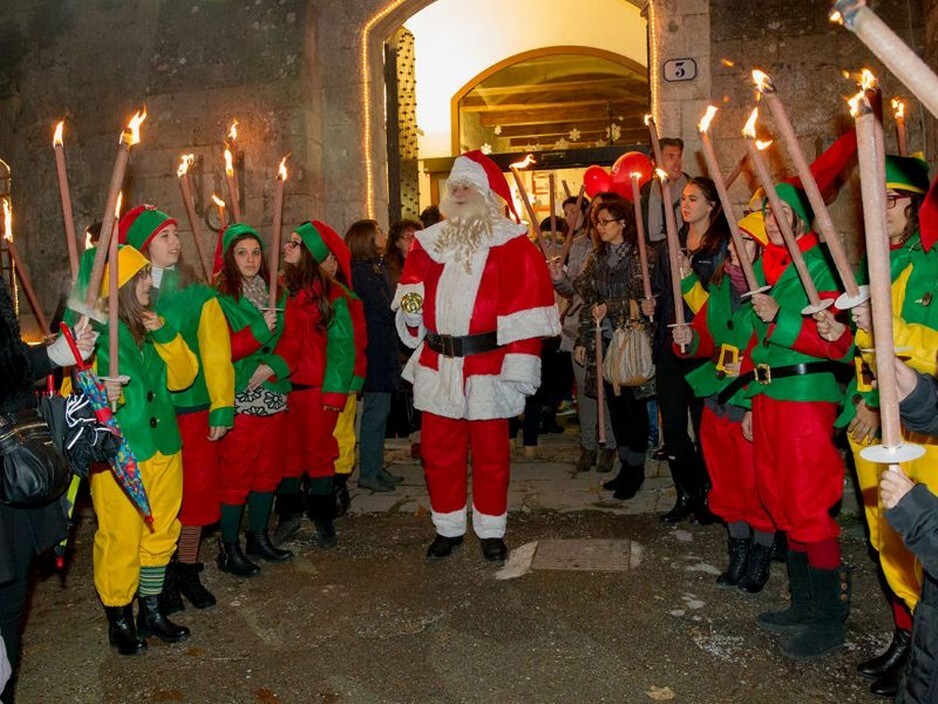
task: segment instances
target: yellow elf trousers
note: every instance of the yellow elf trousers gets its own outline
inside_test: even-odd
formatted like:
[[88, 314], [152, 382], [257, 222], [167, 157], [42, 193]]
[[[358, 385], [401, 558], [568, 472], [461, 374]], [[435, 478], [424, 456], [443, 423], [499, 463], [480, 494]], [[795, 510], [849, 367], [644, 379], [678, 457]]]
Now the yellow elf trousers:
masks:
[[91, 492], [98, 523], [94, 541], [93, 557], [95, 586], [104, 606], [122, 606], [131, 602], [137, 592], [141, 567], [158, 567], [167, 565], [176, 547], [180, 530], [178, 518], [182, 495], [182, 471], [181, 452], [168, 456], [157, 452], [148, 460], [139, 462], [141, 478], [148, 495], [154, 520], [152, 526], [147, 526], [136, 506], [120, 487], [110, 469], [92, 473], [90, 480]]
[[356, 458], [357, 437], [355, 430], [357, 407], [357, 394], [351, 392], [347, 398], [346, 404], [343, 410], [339, 415], [333, 434], [338, 442], [339, 454], [335, 462], [335, 474], [350, 475], [354, 469]]

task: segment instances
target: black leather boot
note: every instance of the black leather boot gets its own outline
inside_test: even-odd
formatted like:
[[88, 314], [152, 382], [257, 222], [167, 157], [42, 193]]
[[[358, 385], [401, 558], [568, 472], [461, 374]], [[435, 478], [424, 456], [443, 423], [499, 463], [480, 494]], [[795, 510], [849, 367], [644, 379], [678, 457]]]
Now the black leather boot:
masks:
[[284, 543], [296, 533], [300, 527], [305, 500], [303, 492], [289, 494], [277, 493], [275, 501], [274, 511], [278, 516], [278, 523], [275, 529], [273, 538], [279, 544]]
[[842, 566], [836, 569], [819, 569], [808, 566], [811, 600], [811, 614], [806, 628], [792, 637], [782, 650], [783, 655], [795, 661], [813, 660], [841, 647], [845, 639], [845, 622], [849, 614], [851, 594], [851, 583], [849, 570]]
[[644, 482], [644, 465], [624, 466], [619, 475], [622, 479], [614, 492], [614, 498], [620, 500], [628, 500], [634, 497]]
[[507, 548], [503, 538], [485, 538], [480, 540], [480, 543], [483, 556], [486, 561], [494, 562], [499, 564], [503, 564], [507, 557]]
[[175, 555], [172, 560], [168, 563], [165, 575], [163, 591], [160, 595], [161, 606], [163, 613], [168, 614], [177, 613], [184, 610], [184, 605], [180, 594], [180, 590], [176, 568], [177, 562]]
[[350, 495], [347, 484], [348, 479], [348, 475], [344, 474], [336, 474], [334, 480], [333, 491], [335, 498], [335, 518], [343, 517], [348, 511], [351, 502]]
[[204, 569], [203, 563], [186, 563], [176, 562], [175, 567], [177, 575], [179, 592], [197, 609], [205, 609], [216, 605], [216, 597], [201, 583], [199, 575]]
[[134, 622], [132, 603], [124, 606], [110, 607], [106, 606], [105, 611], [109, 623], [108, 632], [109, 643], [122, 655], [133, 655], [147, 650], [147, 642], [139, 637]]
[[680, 522], [689, 517], [694, 511], [694, 502], [690, 494], [678, 488], [676, 502], [673, 508], [659, 518], [661, 521], [669, 524], [675, 524]]
[[737, 586], [745, 574], [751, 543], [751, 538], [734, 538], [728, 536], [728, 564], [723, 573], [716, 580], [718, 587], [729, 588]]
[[805, 552], [789, 551], [787, 557], [791, 602], [789, 608], [779, 611], [760, 613], [756, 619], [757, 625], [763, 630], [774, 633], [789, 633], [804, 629], [810, 618], [811, 588], [808, 576], [807, 556]]
[[773, 547], [753, 544], [749, 554], [746, 572], [739, 581], [738, 588], [745, 593], [754, 594], [761, 592], [769, 578], [773, 552]]
[[246, 543], [245, 550], [248, 555], [259, 557], [269, 562], [282, 562], [290, 559], [293, 555], [292, 551], [278, 548], [271, 541], [267, 531], [246, 532]]
[[168, 619], [160, 608], [158, 595], [138, 596], [139, 610], [137, 621], [137, 633], [144, 638], [154, 634], [161, 640], [168, 643], [178, 643], [189, 638], [190, 632], [187, 627], [177, 625]]
[[462, 544], [464, 539], [463, 536], [448, 537], [437, 534], [428, 549], [426, 555], [427, 561], [434, 561], [441, 560], [451, 555], [454, 548]]
[[859, 674], [872, 679], [878, 678], [894, 666], [895, 662], [903, 657], [908, 650], [911, 638], [911, 632], [903, 629], [896, 628], [891, 641], [885, 652], [879, 655], [857, 664], [857, 670]]
[[255, 563], [246, 558], [241, 549], [239, 542], [236, 541], [231, 543], [220, 541], [219, 546], [220, 550], [217, 559], [217, 563], [220, 570], [237, 576], [246, 577], [252, 576], [260, 571], [260, 567]]
[[315, 523], [317, 534], [317, 544], [322, 549], [333, 549], [337, 544], [337, 538], [334, 526], [335, 508], [334, 494], [330, 493], [325, 495], [315, 494], [308, 494], [307, 515]]

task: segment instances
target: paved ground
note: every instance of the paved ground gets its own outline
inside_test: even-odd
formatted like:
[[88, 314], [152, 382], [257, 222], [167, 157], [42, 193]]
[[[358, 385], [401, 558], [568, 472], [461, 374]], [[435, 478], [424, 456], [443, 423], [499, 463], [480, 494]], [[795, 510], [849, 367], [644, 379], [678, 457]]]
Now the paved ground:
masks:
[[[698, 704], [874, 701], [853, 669], [857, 660], [884, 645], [890, 626], [858, 524], [849, 520], [844, 541], [846, 558], [854, 567], [854, 603], [845, 650], [812, 665], [792, 665], [776, 653], [780, 640], [754, 628], [757, 612], [784, 604], [786, 581], [778, 565], [764, 593], [754, 598], [718, 589], [713, 581], [723, 564], [724, 534], [720, 526], [666, 528], [653, 513], [669, 508], [674, 492], [652, 461], [644, 490], [633, 502], [616, 502], [598, 488], [604, 476], [572, 472], [577, 440], [569, 434], [547, 437], [543, 461], [515, 462], [508, 538], [513, 557], [502, 571], [482, 561], [476, 540], [469, 539], [449, 561], [428, 566], [421, 558], [432, 535], [419, 467], [407, 458], [406, 443], [390, 443], [389, 454], [408, 481], [394, 494], [354, 496], [355, 513], [339, 521], [340, 546], [326, 554], [313, 547], [309, 523], [289, 546], [298, 553], [290, 563], [266, 567], [253, 579], [237, 580], [208, 565], [204, 577], [219, 599], [219, 606], [205, 613], [189, 609], [177, 619], [193, 629], [192, 639], [175, 647], [152, 642], [148, 653], [134, 658], [119, 657], [106, 646], [106, 624], [91, 583], [90, 553], [94, 519], [86, 509], [74, 543], [75, 553], [65, 583], [55, 574], [36, 585], [17, 702], [195, 702], [312, 702], [684, 702]], [[210, 564], [215, 550], [207, 543], [202, 553]]]

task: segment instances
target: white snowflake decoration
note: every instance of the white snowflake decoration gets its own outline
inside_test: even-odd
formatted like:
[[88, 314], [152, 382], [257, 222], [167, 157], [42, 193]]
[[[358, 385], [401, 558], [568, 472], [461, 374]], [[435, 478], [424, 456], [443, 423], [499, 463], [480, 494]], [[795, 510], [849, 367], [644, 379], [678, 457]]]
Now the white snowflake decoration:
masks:
[[485, 155], [488, 155], [492, 153], [492, 146], [488, 143], [483, 143], [480, 148], [481, 152]]
[[573, 128], [568, 134], [569, 140], [575, 142], [579, 140], [581, 136], [581, 132], [577, 128]]
[[500, 135], [502, 131], [502, 127], [500, 125], [496, 125], [493, 130], [495, 135]]
[[611, 140], [616, 141], [620, 138], [621, 134], [621, 128], [616, 124], [612, 124], [611, 127], [606, 128], [605, 132], [607, 139], [610, 139], [610, 131], [611, 133]]

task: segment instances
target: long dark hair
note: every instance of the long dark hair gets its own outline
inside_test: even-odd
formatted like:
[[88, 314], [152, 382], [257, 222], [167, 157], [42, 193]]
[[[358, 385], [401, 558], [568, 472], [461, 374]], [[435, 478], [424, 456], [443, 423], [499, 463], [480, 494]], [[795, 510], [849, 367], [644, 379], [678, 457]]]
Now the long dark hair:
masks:
[[713, 253], [725, 248], [730, 236], [729, 226], [719, 198], [715, 184], [711, 179], [704, 177], [695, 177], [688, 180], [684, 190], [691, 186], [695, 186], [699, 188], [703, 196], [712, 206], [709, 225], [702, 239], [698, 253]]
[[143, 313], [149, 311], [149, 306], [144, 306], [136, 296], [136, 284], [142, 278], [150, 274], [150, 266], [142, 268], [118, 290], [118, 318], [126, 325], [138, 347], [142, 347], [147, 331], [143, 324]]
[[305, 243], [299, 244], [300, 258], [297, 264], [285, 264], [284, 271], [285, 284], [291, 296], [295, 296], [302, 290], [307, 290], [315, 301], [320, 315], [317, 327], [322, 330], [328, 328], [334, 317], [334, 311], [330, 298], [333, 282], [331, 277], [325, 272], [306, 247]]
[[355, 221], [348, 229], [344, 238], [346, 244], [349, 248], [353, 260], [364, 261], [369, 261], [379, 256], [376, 240], [379, 228], [378, 222], [370, 219]]
[[265, 281], [269, 281], [269, 270], [262, 244], [258, 238], [249, 233], [244, 233], [234, 239], [224, 253], [222, 267], [215, 279], [215, 288], [223, 295], [227, 295], [238, 301], [242, 295], [242, 277], [235, 258], [234, 251], [236, 247], [243, 239], [254, 239], [261, 247], [261, 263], [258, 273]]
[[[631, 204], [621, 198], [617, 198], [607, 201], [600, 205], [597, 211], [597, 215], [604, 210], [608, 212], [611, 217], [623, 224], [623, 236], [624, 240], [634, 246], [637, 245], [637, 232], [634, 220], [634, 210]], [[595, 248], [604, 252], [608, 245], [597, 236]]]
[[606, 192], [601, 192], [595, 195], [590, 203], [587, 216], [587, 231], [595, 248], [601, 244], [601, 241], [594, 223], [594, 220], [598, 213], [606, 204], [621, 199], [615, 192], [608, 191]]
[[909, 205], [906, 206], [907, 223], [903, 232], [901, 242], [904, 244], [913, 235], [919, 230], [919, 222], [920, 208], [924, 200], [924, 195], [919, 193], [915, 193], [898, 189], [894, 189], [899, 194], [910, 197]]

